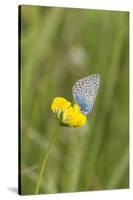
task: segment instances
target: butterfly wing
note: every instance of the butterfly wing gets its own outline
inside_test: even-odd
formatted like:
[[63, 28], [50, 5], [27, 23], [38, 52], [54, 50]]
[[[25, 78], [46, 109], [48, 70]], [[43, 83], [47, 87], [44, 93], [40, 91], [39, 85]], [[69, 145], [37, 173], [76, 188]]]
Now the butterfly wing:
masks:
[[75, 83], [72, 89], [73, 93], [73, 95], [74, 99], [79, 106], [81, 111], [85, 114], [87, 114], [91, 112], [94, 104], [97, 93], [99, 88], [100, 82], [100, 75], [96, 74], [94, 74], [87, 77], [81, 79]]

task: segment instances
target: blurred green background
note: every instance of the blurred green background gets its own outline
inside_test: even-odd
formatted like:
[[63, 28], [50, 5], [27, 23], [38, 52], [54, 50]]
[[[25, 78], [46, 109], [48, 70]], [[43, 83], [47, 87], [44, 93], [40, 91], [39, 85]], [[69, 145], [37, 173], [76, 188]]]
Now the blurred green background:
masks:
[[33, 194], [34, 192], [41, 164], [43, 158], [50, 140], [57, 126], [57, 123], [50, 109], [51, 103], [54, 97], [61, 96], [73, 102], [72, 91], [72, 87], [75, 82], [80, 79], [91, 74], [97, 73], [101, 75], [101, 85], [96, 100], [92, 116], [88, 116], [87, 125], [81, 128], [72, 128], [60, 127], [61, 132], [50, 154], [45, 174], [41, 184], [40, 193], [48, 193], [69, 192], [110, 189], [129, 188], [129, 113], [128, 109], [129, 99], [129, 49], [128, 45], [129, 39], [129, 13], [120, 11], [110, 11], [62, 8], [31, 6], [23, 6], [19, 8], [21, 24], [20, 35], [20, 51], [21, 93], [21, 166], [20, 170], [21, 176], [21, 194]]

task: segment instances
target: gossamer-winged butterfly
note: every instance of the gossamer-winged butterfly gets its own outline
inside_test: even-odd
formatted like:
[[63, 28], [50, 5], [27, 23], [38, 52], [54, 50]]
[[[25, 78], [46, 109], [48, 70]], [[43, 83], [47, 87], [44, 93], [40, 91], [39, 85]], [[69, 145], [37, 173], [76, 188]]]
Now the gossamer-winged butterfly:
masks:
[[82, 113], [86, 115], [90, 113], [92, 113], [93, 103], [94, 105], [95, 100], [100, 84], [100, 75], [98, 74], [93, 74], [81, 79], [75, 83], [72, 89], [73, 95], [75, 101], [78, 105]]

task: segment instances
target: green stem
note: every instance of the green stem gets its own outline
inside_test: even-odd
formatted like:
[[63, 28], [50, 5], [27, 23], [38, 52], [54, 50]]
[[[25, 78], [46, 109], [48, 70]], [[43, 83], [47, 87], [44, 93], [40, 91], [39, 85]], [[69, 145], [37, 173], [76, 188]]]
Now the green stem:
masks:
[[55, 141], [58, 134], [59, 126], [58, 127], [55, 132], [53, 136], [54, 137], [52, 137], [47, 150], [46, 152], [42, 163], [40, 172], [37, 183], [35, 190], [35, 194], [38, 194], [39, 192], [39, 190], [42, 178], [44, 174], [46, 167], [47, 162], [48, 160], [49, 154]]

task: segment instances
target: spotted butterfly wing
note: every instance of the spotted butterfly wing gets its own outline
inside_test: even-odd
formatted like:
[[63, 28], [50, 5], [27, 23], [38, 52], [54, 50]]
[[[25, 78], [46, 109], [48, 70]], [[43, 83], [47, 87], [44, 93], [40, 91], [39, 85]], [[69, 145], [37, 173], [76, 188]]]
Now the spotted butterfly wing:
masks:
[[93, 105], [95, 101], [96, 96], [99, 88], [100, 82], [100, 75], [96, 74], [94, 74], [87, 77], [81, 79], [75, 83], [72, 89], [74, 99], [77, 104], [78, 104], [81, 111], [83, 113], [86, 115], [92, 112]]

